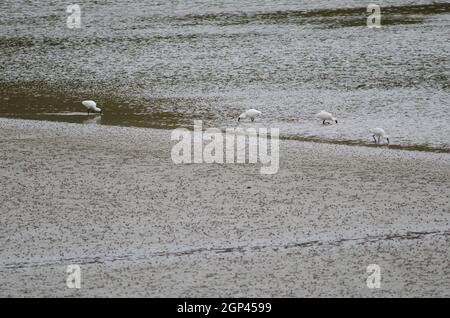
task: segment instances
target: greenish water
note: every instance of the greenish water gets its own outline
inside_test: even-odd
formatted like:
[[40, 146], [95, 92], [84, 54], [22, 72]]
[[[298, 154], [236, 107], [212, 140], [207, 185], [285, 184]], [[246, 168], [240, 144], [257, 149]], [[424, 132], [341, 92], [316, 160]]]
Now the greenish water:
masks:
[[[264, 114], [252, 126], [279, 128], [283, 138], [301, 140], [373, 146], [369, 128], [383, 127], [390, 136], [393, 148], [415, 150], [449, 152], [450, 137], [449, 118], [450, 49], [448, 32], [450, 25], [450, 3], [422, 1], [411, 4], [406, 1], [382, 1], [381, 6], [381, 29], [369, 29], [366, 25], [368, 14], [362, 1], [237, 1], [233, 0], [180, 2], [134, 1], [80, 2], [82, 17], [80, 29], [67, 29], [66, 24], [66, 6], [49, 1], [7, 1], [0, 3], [0, 116], [4, 117], [62, 121], [91, 124], [121, 125], [172, 129], [176, 127], [191, 127], [194, 120], [204, 120], [204, 127], [234, 127], [241, 112], [250, 108], [260, 109]], [[80, 102], [85, 99], [95, 99], [104, 112], [102, 117], [87, 116]], [[323, 126], [313, 115], [323, 109], [333, 112], [339, 119], [339, 125]], [[251, 124], [239, 123], [245, 127]]]

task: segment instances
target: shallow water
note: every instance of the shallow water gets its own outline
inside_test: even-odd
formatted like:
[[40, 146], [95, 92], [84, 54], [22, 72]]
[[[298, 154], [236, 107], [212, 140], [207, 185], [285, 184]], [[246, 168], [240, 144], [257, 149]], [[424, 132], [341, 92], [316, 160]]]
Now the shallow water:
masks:
[[[388, 132], [395, 147], [450, 152], [449, 100], [450, 48], [448, 32], [450, 24], [450, 4], [419, 0], [413, 6], [407, 1], [381, 1], [382, 29], [366, 28], [366, 7], [359, 1], [259, 1], [255, 0], [187, 1], [135, 1], [81, 2], [82, 18], [80, 29], [67, 29], [66, 24], [66, 6], [49, 1], [7, 1], [0, 3], [0, 116], [97, 124], [168, 128], [193, 125], [193, 119], [204, 119], [204, 126], [225, 127], [237, 125], [236, 119], [243, 110], [254, 107], [264, 114], [254, 125], [279, 128], [284, 138], [371, 145], [370, 127], [382, 127]], [[101, 118], [84, 114], [80, 100], [95, 99], [105, 112]], [[323, 109], [334, 112], [339, 119], [339, 125], [323, 126], [313, 115]]]

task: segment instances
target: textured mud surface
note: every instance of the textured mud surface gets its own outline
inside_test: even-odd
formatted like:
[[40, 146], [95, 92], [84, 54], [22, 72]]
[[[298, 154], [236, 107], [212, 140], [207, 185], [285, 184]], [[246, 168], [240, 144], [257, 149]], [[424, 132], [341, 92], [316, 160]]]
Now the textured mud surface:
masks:
[[[347, 296], [450, 296], [450, 230], [450, 162], [448, 154], [432, 153], [288, 141], [280, 143], [280, 169], [276, 175], [260, 175], [260, 165], [244, 164], [205, 164], [173, 165], [170, 156], [170, 131], [161, 130], [0, 119], [0, 296]], [[82, 289], [74, 290], [66, 288], [66, 265], [79, 264], [82, 270]], [[366, 268], [370, 263], [381, 266], [382, 289], [372, 291], [366, 287]]]

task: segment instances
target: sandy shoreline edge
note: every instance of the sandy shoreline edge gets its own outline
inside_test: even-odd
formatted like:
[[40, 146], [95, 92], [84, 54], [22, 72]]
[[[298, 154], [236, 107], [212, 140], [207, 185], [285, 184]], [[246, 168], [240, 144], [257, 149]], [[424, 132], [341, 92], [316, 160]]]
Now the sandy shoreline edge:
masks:
[[[450, 154], [420, 152], [280, 140], [280, 171], [274, 176], [264, 176], [259, 173], [260, 165], [242, 164], [202, 164], [174, 165], [170, 157], [170, 130], [74, 124], [7, 119], [0, 119], [1, 170], [0, 246], [0, 296], [357, 296], [448, 296], [450, 292], [449, 250], [450, 198]], [[69, 262], [83, 264], [84, 286], [77, 292], [65, 287], [65, 268]], [[383, 271], [383, 289], [374, 291], [365, 286], [366, 265], [378, 263]]]

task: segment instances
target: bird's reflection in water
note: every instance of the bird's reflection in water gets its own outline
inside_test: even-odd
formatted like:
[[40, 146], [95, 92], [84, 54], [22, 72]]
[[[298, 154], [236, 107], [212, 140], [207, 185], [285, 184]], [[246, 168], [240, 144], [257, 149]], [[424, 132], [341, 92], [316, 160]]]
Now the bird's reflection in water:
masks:
[[83, 121], [83, 124], [101, 124], [101, 117], [103, 116], [99, 115], [94, 116], [96, 117], [90, 118], [88, 119]]

